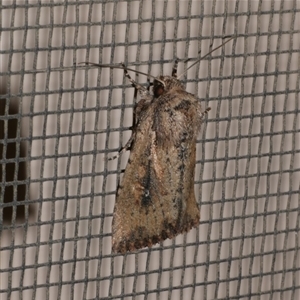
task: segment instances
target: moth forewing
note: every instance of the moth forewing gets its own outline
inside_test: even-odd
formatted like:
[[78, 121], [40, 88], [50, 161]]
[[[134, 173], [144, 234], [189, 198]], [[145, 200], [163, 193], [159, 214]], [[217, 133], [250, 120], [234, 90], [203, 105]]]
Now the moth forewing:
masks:
[[117, 194], [113, 220], [113, 234], [112, 239], [113, 251], [122, 253], [153, 245], [160, 241], [170, 238], [187, 231], [199, 224], [200, 212], [194, 195], [194, 178], [196, 147], [196, 140], [202, 117], [201, 108], [198, 99], [191, 94], [186, 92], [180, 81], [170, 76], [160, 76], [158, 81], [154, 80], [154, 95], [143, 93], [144, 98], [136, 105], [134, 114], [136, 119], [132, 134], [131, 153], [120, 185]]

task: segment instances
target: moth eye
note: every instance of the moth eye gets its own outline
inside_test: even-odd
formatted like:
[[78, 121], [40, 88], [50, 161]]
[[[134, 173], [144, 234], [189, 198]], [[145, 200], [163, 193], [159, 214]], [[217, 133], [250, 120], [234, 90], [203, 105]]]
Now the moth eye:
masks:
[[156, 86], [154, 86], [153, 91], [154, 95], [157, 97], [158, 97], [164, 93], [164, 86], [163, 86], [160, 84]]
[[160, 95], [162, 95], [164, 91], [164, 88], [161, 86], [159, 86], [157, 90], [157, 94]]

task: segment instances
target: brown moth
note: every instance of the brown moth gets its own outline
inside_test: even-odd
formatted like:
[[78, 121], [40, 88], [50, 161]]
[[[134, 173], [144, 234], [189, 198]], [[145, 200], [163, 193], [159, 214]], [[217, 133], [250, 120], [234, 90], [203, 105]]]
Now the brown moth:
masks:
[[[195, 198], [194, 187], [194, 177], [196, 153], [196, 139], [203, 117], [207, 111], [202, 112], [199, 100], [193, 95], [185, 91], [184, 86], [176, 77], [176, 71], [172, 71], [173, 76], [161, 76], [153, 80], [153, 95], [130, 79], [132, 83], [142, 94], [142, 98], [137, 104], [134, 110], [134, 122], [132, 130], [132, 136], [128, 145], [131, 151], [127, 166], [124, 173], [122, 181], [118, 188], [112, 226], [112, 248], [114, 252], [122, 253], [145, 247], [149, 247], [168, 238], [172, 238], [181, 233], [186, 232], [199, 224], [200, 212]], [[125, 68], [127, 78], [129, 76]]]
[[[86, 63], [97, 66], [124, 69], [125, 75], [141, 95], [141, 99], [134, 108], [134, 117], [132, 129], [132, 136], [123, 149], [131, 151], [127, 166], [121, 182], [118, 187], [112, 225], [112, 250], [116, 253], [123, 253], [151, 246], [168, 238], [172, 238], [181, 233], [187, 232], [194, 227], [199, 225], [200, 213], [195, 197], [194, 188], [194, 182], [196, 151], [196, 140], [203, 118], [210, 108], [202, 111], [199, 99], [192, 94], [187, 92], [177, 77], [177, 62], [176, 60], [171, 76], [164, 76], [154, 77], [147, 74], [143, 74], [153, 78], [153, 95], [144, 87], [135, 82], [128, 74], [128, 70], [138, 73], [144, 73], [124, 67]], [[232, 37], [220, 46], [209, 52], [206, 56], [232, 39]], [[200, 60], [191, 65], [188, 69]]]

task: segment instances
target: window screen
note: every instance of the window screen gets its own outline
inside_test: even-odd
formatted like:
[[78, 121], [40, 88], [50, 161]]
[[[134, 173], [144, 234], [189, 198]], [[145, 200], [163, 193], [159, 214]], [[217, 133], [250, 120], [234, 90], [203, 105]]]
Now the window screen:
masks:
[[[0, 116], [1, 202], [0, 291], [1, 299], [281, 299], [296, 299], [300, 298], [299, 230], [300, 140], [299, 136], [300, 30], [300, 1], [295, 1], [86, 1], [20, 1], [4, 0], [1, 5], [1, 83]], [[181, 78], [186, 90], [198, 98], [203, 108], [212, 107], [198, 134], [195, 173], [195, 192], [201, 212], [200, 226], [171, 240], [124, 255], [113, 254], [111, 250], [111, 225], [117, 187], [127, 163], [129, 151], [110, 161], [131, 136], [132, 114], [136, 100], [134, 90], [121, 69], [97, 68], [79, 63], [90, 62], [117, 65], [122, 62], [129, 67], [154, 76], [170, 74], [176, 57], [179, 62], [179, 75], [201, 56], [223, 43], [226, 36], [234, 36], [233, 40], [209, 55], [192, 68]], [[130, 73], [133, 79], [147, 87], [147, 76]]]

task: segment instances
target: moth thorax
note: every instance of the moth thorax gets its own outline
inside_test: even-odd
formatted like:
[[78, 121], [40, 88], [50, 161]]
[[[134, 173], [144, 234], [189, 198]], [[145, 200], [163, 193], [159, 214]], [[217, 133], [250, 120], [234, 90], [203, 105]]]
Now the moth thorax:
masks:
[[155, 79], [154, 78], [153, 87], [153, 92], [155, 97], [158, 97], [168, 92], [174, 88], [175, 87], [182, 87], [182, 86], [181, 82], [174, 77], [168, 76], [160, 76]]

